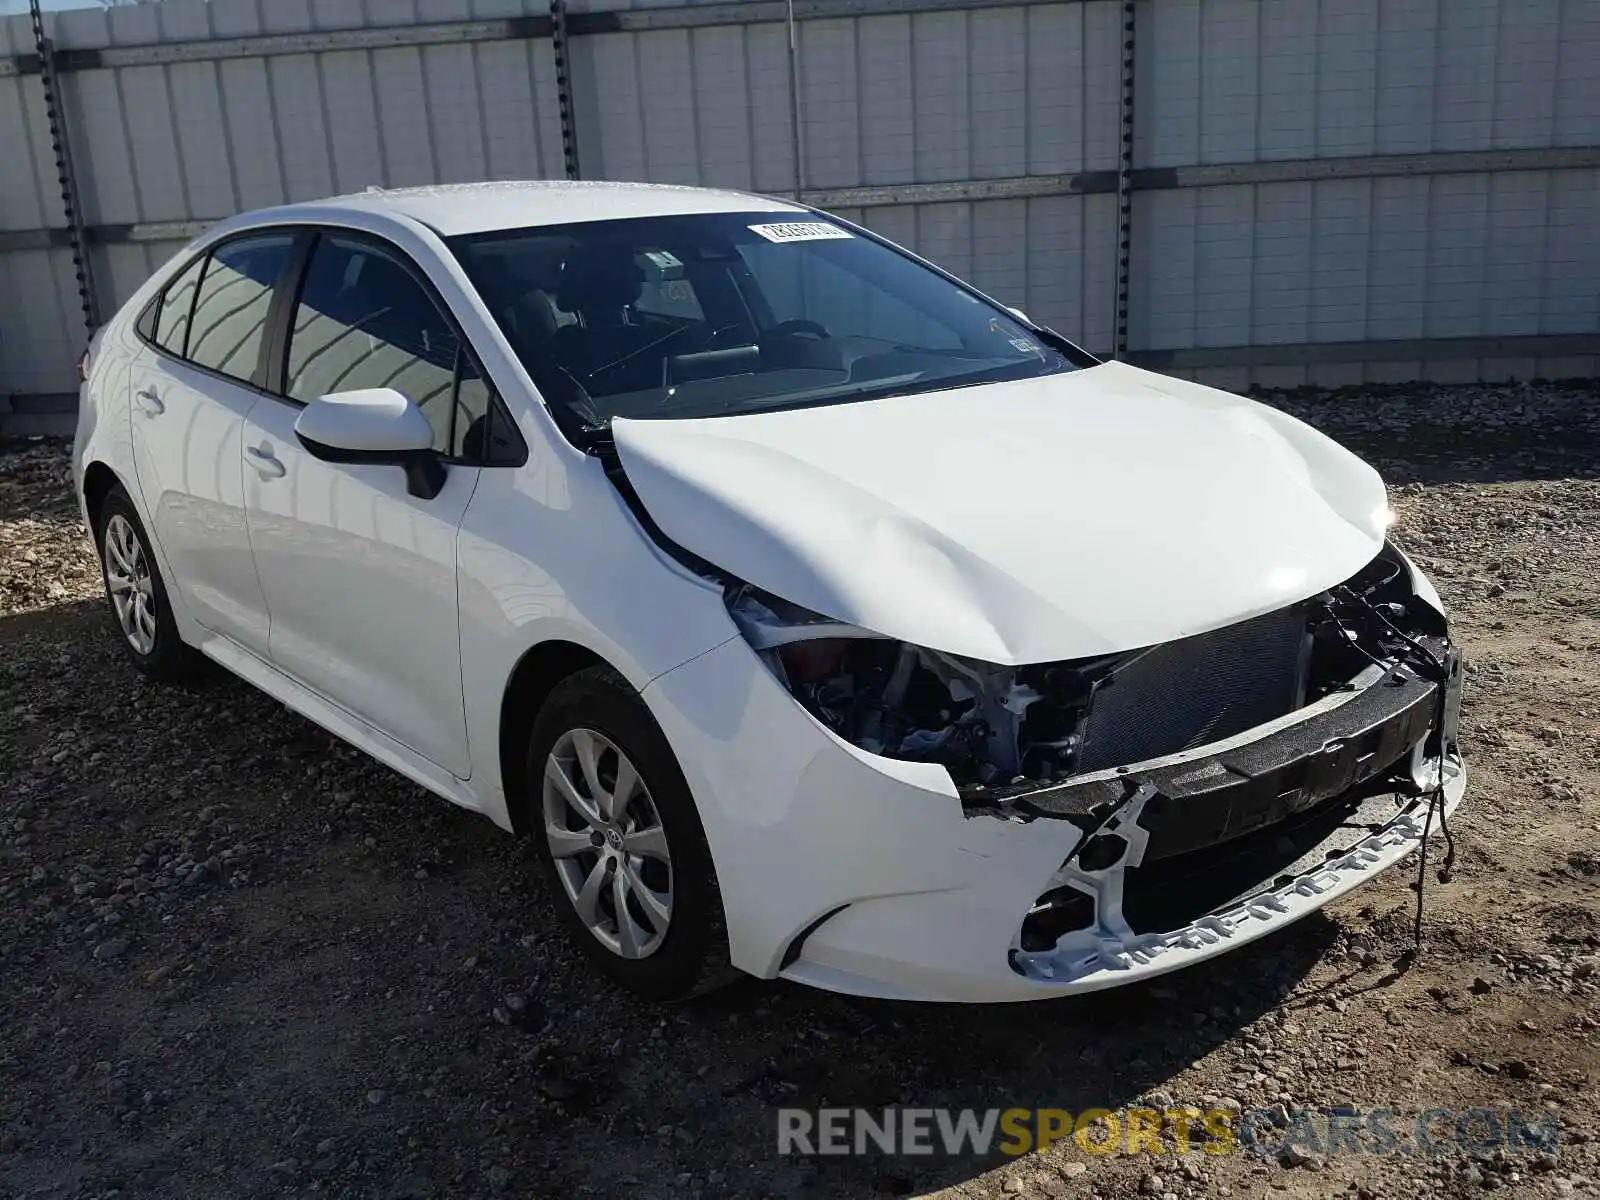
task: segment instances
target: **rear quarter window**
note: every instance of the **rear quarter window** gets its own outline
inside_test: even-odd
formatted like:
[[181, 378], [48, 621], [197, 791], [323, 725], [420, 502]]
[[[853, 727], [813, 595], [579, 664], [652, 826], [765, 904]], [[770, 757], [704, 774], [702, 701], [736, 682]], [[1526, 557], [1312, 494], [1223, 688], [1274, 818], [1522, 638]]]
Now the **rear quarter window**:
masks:
[[186, 358], [198, 365], [243, 381], [252, 381], [257, 368], [274, 287], [289, 257], [295, 239], [292, 233], [272, 233], [241, 238], [219, 246], [210, 258], [194, 304]]
[[152, 340], [169, 352], [180, 357], [185, 354], [189, 326], [196, 290], [204, 260], [199, 258], [189, 265], [168, 284], [156, 313]]

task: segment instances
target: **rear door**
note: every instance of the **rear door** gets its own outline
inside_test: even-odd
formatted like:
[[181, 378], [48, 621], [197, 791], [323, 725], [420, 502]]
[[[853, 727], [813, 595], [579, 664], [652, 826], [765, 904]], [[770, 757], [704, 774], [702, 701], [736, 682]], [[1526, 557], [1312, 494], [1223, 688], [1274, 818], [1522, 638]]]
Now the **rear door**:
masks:
[[[469, 772], [460, 664], [456, 578], [456, 534], [478, 478], [491, 395], [469, 352], [417, 267], [389, 243], [353, 232], [325, 230], [315, 239], [286, 324], [286, 367], [278, 395], [252, 410], [244, 432], [245, 502], [255, 563], [270, 615], [269, 647], [273, 664], [304, 685], [460, 778]], [[313, 458], [299, 443], [293, 428], [303, 404], [323, 394], [373, 387], [395, 387], [417, 402], [435, 430], [434, 447], [448, 467], [443, 491], [427, 501], [408, 494], [404, 470], [396, 465], [334, 464]]]
[[141, 322], [139, 332], [145, 344], [132, 369], [132, 438], [138, 485], [177, 587], [191, 615], [202, 625], [265, 657], [268, 627], [264, 596], [256, 575], [244, 513], [242, 441], [245, 416], [260, 398], [268, 311], [277, 279], [289, 261], [294, 233], [270, 230], [229, 239], [179, 272]]

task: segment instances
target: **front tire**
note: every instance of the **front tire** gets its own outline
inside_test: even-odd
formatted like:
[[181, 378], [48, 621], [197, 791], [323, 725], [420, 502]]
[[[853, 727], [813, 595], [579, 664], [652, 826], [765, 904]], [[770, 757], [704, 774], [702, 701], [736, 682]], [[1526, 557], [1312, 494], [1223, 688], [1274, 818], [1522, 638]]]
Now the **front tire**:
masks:
[[713, 988], [730, 977], [723, 911], [711, 857], [692, 796], [666, 740], [635, 691], [613, 669], [599, 666], [578, 672], [556, 686], [534, 721], [527, 758], [527, 805], [540, 864], [562, 923], [575, 944], [608, 976], [634, 992], [655, 1000], [681, 999]]
[[203, 658], [180, 639], [166, 589], [135, 506], [119, 484], [106, 494], [96, 518], [96, 540], [108, 604], [120, 644], [134, 666], [144, 675], [160, 682], [178, 683], [194, 680], [203, 668]]

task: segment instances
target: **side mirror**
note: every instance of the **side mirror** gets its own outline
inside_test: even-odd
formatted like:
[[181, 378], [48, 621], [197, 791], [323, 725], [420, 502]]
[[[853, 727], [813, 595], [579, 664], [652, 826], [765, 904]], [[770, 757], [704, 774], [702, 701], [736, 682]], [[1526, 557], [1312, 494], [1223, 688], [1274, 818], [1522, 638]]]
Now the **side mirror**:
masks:
[[433, 429], [416, 404], [393, 388], [373, 388], [327, 394], [307, 403], [294, 424], [296, 435], [307, 452], [322, 461], [357, 464], [393, 464], [405, 467], [409, 494], [422, 499], [433, 499], [443, 487], [447, 471], [433, 445]]

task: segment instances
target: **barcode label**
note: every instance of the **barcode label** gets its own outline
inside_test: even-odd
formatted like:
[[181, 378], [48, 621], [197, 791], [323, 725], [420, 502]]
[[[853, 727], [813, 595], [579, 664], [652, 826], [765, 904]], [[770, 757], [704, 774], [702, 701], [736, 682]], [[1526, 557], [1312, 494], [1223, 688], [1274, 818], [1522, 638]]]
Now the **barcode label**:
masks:
[[817, 240], [849, 239], [854, 236], [845, 229], [823, 222], [790, 222], [752, 225], [748, 228], [770, 242], [777, 243]]

